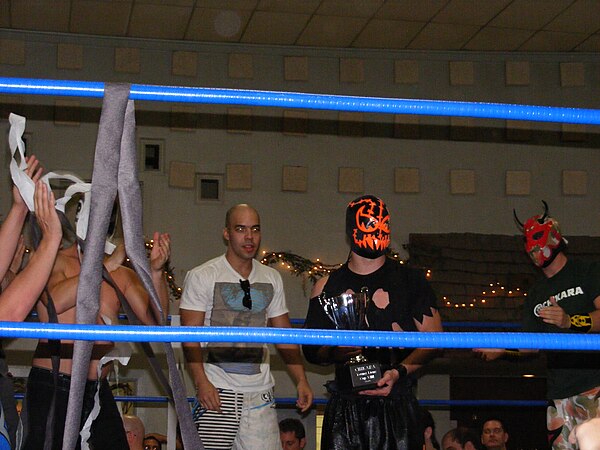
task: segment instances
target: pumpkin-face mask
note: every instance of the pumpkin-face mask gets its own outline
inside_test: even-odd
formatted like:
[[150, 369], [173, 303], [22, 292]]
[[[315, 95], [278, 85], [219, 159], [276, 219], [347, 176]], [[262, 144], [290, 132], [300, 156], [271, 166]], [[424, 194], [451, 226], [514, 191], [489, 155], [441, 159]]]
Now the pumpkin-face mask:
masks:
[[385, 204], [381, 199], [371, 195], [365, 195], [354, 200], [348, 204], [346, 214], [346, 232], [351, 244], [351, 250], [360, 256], [371, 259], [374, 259], [384, 254], [390, 243], [390, 218], [389, 213]]

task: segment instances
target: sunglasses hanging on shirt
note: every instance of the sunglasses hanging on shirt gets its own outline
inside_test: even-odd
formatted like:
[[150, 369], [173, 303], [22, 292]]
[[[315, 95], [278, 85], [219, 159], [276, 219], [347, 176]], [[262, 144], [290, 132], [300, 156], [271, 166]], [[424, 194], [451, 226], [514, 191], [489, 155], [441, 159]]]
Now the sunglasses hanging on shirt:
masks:
[[242, 300], [242, 303], [244, 307], [250, 310], [252, 309], [252, 302], [250, 288], [250, 284], [249, 280], [240, 280], [240, 286], [244, 293], [244, 296]]

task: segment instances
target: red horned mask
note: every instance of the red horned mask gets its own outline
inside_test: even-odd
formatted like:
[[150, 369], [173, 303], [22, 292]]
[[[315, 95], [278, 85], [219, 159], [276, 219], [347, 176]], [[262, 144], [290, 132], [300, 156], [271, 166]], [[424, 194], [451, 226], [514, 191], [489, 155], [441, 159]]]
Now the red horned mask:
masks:
[[525, 249], [528, 254], [536, 266], [541, 267], [547, 267], [554, 259], [559, 252], [565, 248], [566, 240], [562, 237], [558, 222], [553, 218], [548, 216], [548, 207], [545, 201], [544, 203], [545, 210], [543, 215], [537, 215], [530, 218], [523, 225], [518, 219], [515, 212], [515, 218], [521, 226], [525, 241]]

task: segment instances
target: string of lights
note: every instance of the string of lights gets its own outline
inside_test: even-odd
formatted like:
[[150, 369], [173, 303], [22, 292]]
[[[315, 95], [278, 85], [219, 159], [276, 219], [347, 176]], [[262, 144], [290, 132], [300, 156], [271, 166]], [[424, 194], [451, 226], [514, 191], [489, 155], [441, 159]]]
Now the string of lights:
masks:
[[[309, 281], [313, 283], [342, 266], [342, 263], [330, 264], [325, 263], [319, 258], [314, 260], [286, 251], [266, 251], [262, 251], [261, 263], [268, 266], [276, 266], [289, 271], [292, 275], [303, 278], [303, 281]], [[519, 287], [508, 288], [499, 282], [493, 282], [479, 295], [474, 297], [469, 301], [457, 301], [446, 295], [441, 295], [443, 305], [450, 308], [473, 308], [479, 305], [485, 306], [488, 300], [492, 298], [505, 297], [513, 298], [517, 300], [522, 299], [528, 295]], [[169, 259], [165, 266], [165, 273], [172, 299], [177, 300], [181, 298], [182, 289], [177, 283]], [[400, 264], [409, 264], [408, 262], [400, 258], [400, 254], [392, 249], [387, 252], [388, 257], [399, 260]], [[422, 268], [427, 279], [434, 282], [432, 269]], [[154, 240], [150, 239], [145, 242], [147, 253], [151, 252]]]

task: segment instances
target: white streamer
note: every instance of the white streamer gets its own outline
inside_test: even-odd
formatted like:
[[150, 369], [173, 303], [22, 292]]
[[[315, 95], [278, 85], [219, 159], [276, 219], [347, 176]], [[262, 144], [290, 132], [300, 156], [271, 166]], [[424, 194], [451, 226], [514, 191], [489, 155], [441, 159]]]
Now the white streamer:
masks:
[[[19, 191], [21, 196], [28, 207], [29, 211], [34, 212], [34, 198], [35, 184], [29, 175], [25, 172], [27, 165], [25, 158], [25, 145], [22, 139], [25, 128], [26, 121], [25, 117], [11, 113], [8, 118], [11, 125], [9, 132], [9, 146], [11, 154], [10, 171], [13, 182]], [[50, 180], [67, 180], [73, 182], [65, 191], [64, 196], [56, 200], [55, 208], [64, 213], [66, 205], [75, 194], [83, 194], [76, 218], [76, 234], [81, 240], [85, 240], [87, 233], [90, 209], [91, 183], [85, 182], [75, 174], [64, 172], [49, 172], [40, 178], [51, 190]], [[116, 246], [107, 239], [105, 246], [105, 253], [112, 254]], [[17, 152], [19, 156], [18, 163], [16, 158]]]

